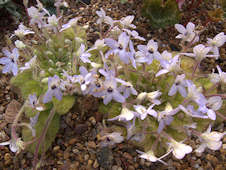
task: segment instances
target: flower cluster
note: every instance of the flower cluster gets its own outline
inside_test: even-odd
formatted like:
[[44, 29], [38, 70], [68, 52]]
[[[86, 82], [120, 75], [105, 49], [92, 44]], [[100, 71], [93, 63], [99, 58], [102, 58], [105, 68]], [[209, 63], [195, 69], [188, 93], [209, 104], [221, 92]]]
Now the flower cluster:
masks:
[[[197, 119], [209, 123], [210, 120], [215, 120], [225, 98], [224, 94], [217, 94], [216, 87], [225, 85], [226, 79], [226, 73], [217, 65], [218, 73], [214, 73], [201, 77], [205, 79], [204, 84], [200, 79], [199, 64], [207, 57], [218, 59], [220, 55], [219, 49], [226, 41], [226, 36], [223, 32], [216, 35], [213, 39], [208, 38], [207, 44], [197, 44], [199, 40], [199, 35], [194, 24], [190, 22], [185, 27], [179, 23], [174, 26], [180, 34], [175, 37], [182, 40], [183, 47], [188, 43], [187, 51], [176, 52], [164, 51], [159, 51], [158, 42], [152, 39], [143, 44], [147, 40], [139, 35], [133, 22], [135, 16], [128, 16], [116, 21], [108, 16], [103, 9], [96, 12], [99, 17], [97, 23], [101, 25], [106, 24], [110, 27], [105, 34], [101, 31], [101, 36], [92, 47], [88, 47], [82, 37], [75, 34], [82, 28], [78, 26], [79, 17], [71, 19], [65, 24], [61, 25], [61, 16], [50, 15], [38, 0], [38, 6], [27, 8], [30, 19], [30, 24], [34, 30], [28, 28], [21, 24], [14, 34], [19, 37], [21, 41], [16, 43], [17, 48], [12, 49], [12, 53], [4, 47], [3, 52], [6, 57], [0, 58], [0, 64], [4, 65], [2, 72], [7, 74], [12, 72], [14, 76], [27, 73], [31, 70], [33, 84], [40, 84], [37, 96], [33, 94], [27, 95], [29, 102], [28, 106], [35, 114], [30, 115], [30, 122], [29, 126], [32, 131], [32, 135], [36, 137], [35, 125], [39, 119], [40, 112], [45, 111], [52, 107], [59, 113], [64, 111], [59, 109], [60, 101], [64, 102], [68, 96], [85, 95], [93, 96], [102, 99], [104, 106], [110, 110], [112, 105], [120, 103], [121, 113], [108, 119], [108, 121], [121, 121], [127, 129], [127, 139], [138, 141], [146, 140], [145, 135], [147, 131], [151, 129], [151, 133], [158, 143], [161, 137], [165, 143], [164, 147], [167, 152], [159, 158], [155, 157], [154, 149], [144, 152], [139, 151], [140, 157], [153, 162], [159, 161], [165, 164], [161, 159], [171, 153], [180, 160], [187, 154], [192, 152], [192, 147], [176, 141], [180, 140], [174, 135], [179, 125], [185, 132], [185, 125], [194, 123]], [[196, 133], [202, 143], [196, 151], [201, 153], [207, 147], [213, 150], [219, 149], [222, 144], [220, 140], [225, 133], [213, 132], [209, 129], [202, 134]], [[119, 132], [114, 132], [103, 135], [103, 146], [121, 143], [124, 139]], [[28, 34], [33, 34], [42, 42], [40, 46], [44, 48], [43, 54], [41, 48], [37, 48], [37, 41], [31, 48], [29, 43], [22, 39]], [[32, 54], [29, 61], [23, 67], [18, 61], [19, 54]], [[63, 2], [58, 0], [55, 5], [59, 8]], [[195, 67], [188, 67], [191, 62]], [[188, 47], [195, 43], [193, 49]]]

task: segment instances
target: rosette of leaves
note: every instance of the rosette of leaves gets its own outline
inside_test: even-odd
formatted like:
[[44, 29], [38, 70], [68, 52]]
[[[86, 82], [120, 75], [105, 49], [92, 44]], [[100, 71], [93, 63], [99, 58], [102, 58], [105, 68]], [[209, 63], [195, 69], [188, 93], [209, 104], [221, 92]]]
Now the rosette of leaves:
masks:
[[[48, 35], [49, 39], [38, 44], [33, 46], [34, 52], [37, 57], [36, 66], [19, 73], [16, 77], [11, 78], [11, 84], [23, 98], [24, 100], [28, 100], [28, 96], [31, 94], [35, 94], [39, 100], [39, 104], [43, 105], [44, 111], [39, 111], [34, 108], [30, 107], [29, 105], [24, 108], [25, 116], [29, 119], [35, 116], [39, 112], [39, 117], [37, 122], [34, 127], [36, 134], [35, 138], [39, 139], [42, 135], [44, 130], [45, 125], [50, 114], [53, 109], [54, 111], [54, 116], [49, 124], [48, 129], [46, 133], [45, 138], [40, 147], [38, 153], [45, 152], [51, 145], [54, 140], [59, 128], [59, 120], [61, 115], [68, 113], [71, 108], [73, 107], [76, 100], [76, 95], [69, 95], [65, 94], [60, 101], [53, 97], [52, 101], [46, 104], [42, 103], [42, 99], [48, 88], [47, 82], [43, 80], [50, 76], [58, 75], [61, 79], [62, 77], [63, 70], [71, 72], [72, 69], [70, 64], [75, 54], [78, 50], [81, 44], [81, 43], [85, 43], [86, 33], [85, 35], [85, 30], [77, 26], [77, 28], [75, 29], [70, 28], [64, 31], [57, 33], [57, 35]], [[30, 141], [34, 139], [31, 130], [25, 127], [22, 131], [23, 138], [25, 142]], [[29, 145], [28, 149], [33, 152], [37, 151], [36, 145], [39, 143], [37, 141]], [[74, 73], [76, 74], [76, 69]]]
[[143, 5], [143, 9], [142, 12], [144, 16], [150, 20], [150, 23], [153, 28], [164, 28], [167, 26], [171, 26], [177, 23], [179, 23], [180, 15], [180, 14], [176, 0], [145, 0]]

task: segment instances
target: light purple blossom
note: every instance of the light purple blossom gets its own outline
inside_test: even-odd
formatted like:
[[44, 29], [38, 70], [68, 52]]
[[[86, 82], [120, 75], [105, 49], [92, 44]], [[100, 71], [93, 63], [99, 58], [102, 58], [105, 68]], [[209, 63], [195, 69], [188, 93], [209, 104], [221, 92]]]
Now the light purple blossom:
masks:
[[85, 45], [83, 44], [81, 44], [79, 51], [79, 55], [81, 56], [79, 56], [83, 63], [91, 63], [91, 60], [90, 62], [89, 57], [91, 57], [91, 54], [85, 51]]
[[42, 11], [44, 12], [38, 12], [40, 11], [36, 8], [32, 6], [33, 7], [31, 7], [27, 9], [28, 15], [29, 15], [31, 19], [30, 20], [30, 25], [32, 25], [37, 24], [40, 29], [44, 24], [44, 23], [43, 19], [46, 14], [46, 12]]
[[134, 109], [135, 109], [137, 114], [135, 115], [142, 120], [143, 120], [148, 116], [146, 115], [150, 115], [154, 117], [157, 117], [157, 112], [153, 109], [152, 108], [156, 105], [154, 104], [150, 105], [147, 110], [144, 106], [140, 105], [134, 105]]
[[113, 19], [110, 17], [105, 15], [107, 14], [105, 12], [101, 7], [100, 11], [96, 11], [96, 13], [99, 17], [98, 21], [97, 19], [97, 24], [102, 24], [103, 22], [110, 25], [112, 28], [113, 24]]
[[178, 90], [179, 92], [181, 95], [181, 96], [186, 97], [187, 95], [187, 93], [185, 87], [187, 86], [185, 76], [185, 74], [181, 74], [183, 75], [177, 75], [176, 79], [174, 83], [170, 89], [168, 93], [169, 96], [172, 96], [176, 94], [177, 92]]
[[210, 51], [214, 53], [214, 54], [219, 56], [219, 50], [218, 48], [222, 46], [223, 46], [226, 41], [226, 35], [224, 35], [224, 32], [220, 32], [222, 33], [217, 34], [213, 39], [207, 38], [208, 41], [207, 42], [209, 47], [211, 47]]
[[110, 54], [118, 55], [121, 61], [122, 61], [126, 64], [129, 64], [129, 54], [130, 54], [127, 50], [127, 49], [129, 42], [129, 36], [124, 32], [122, 33], [121, 33], [118, 39], [118, 41], [116, 41], [110, 38], [106, 38], [105, 41], [106, 45], [107, 45], [111, 48], [105, 55], [106, 58], [108, 58]]
[[0, 58], [0, 64], [6, 65], [3, 68], [2, 72], [4, 73], [8, 73], [12, 72], [15, 77], [18, 73], [18, 68], [17, 63], [19, 56], [19, 52], [17, 48], [14, 48], [12, 51], [12, 53], [8, 51], [8, 50], [4, 48], [2, 51], [7, 57], [4, 57]]
[[126, 98], [127, 98], [131, 95], [129, 94], [137, 95], [137, 91], [133, 88], [133, 85], [129, 82], [127, 82], [121, 79], [116, 78], [116, 81], [122, 84], [123, 85], [118, 88], [120, 92], [123, 92], [123, 96]]
[[136, 59], [136, 62], [143, 63], [147, 63], [149, 65], [151, 64], [154, 58], [159, 58], [161, 54], [158, 51], [158, 46], [157, 42], [153, 41], [155, 40], [150, 40], [147, 45], [138, 45], [137, 47], [139, 51], [137, 51], [136, 56], [138, 56], [140, 57]]
[[135, 118], [136, 113], [135, 112], [128, 109], [127, 107], [123, 106], [121, 113], [121, 114], [111, 119], [108, 119], [108, 121], [112, 121], [116, 120], [121, 121], [129, 121]]
[[198, 41], [199, 39], [199, 38], [195, 31], [195, 25], [191, 22], [190, 22], [186, 25], [186, 29], [183, 25], [179, 24], [175, 24], [175, 27], [176, 29], [180, 34], [175, 37], [178, 39], [182, 39], [184, 41], [188, 42], [192, 42], [194, 43]]
[[61, 27], [60, 31], [61, 32], [76, 25], [77, 25], [78, 20], [82, 17], [75, 17], [77, 18], [70, 19], [67, 24], [62, 25], [62, 29]]
[[20, 38], [22, 38], [27, 35], [30, 34], [34, 34], [34, 32], [29, 30], [26, 26], [23, 25], [23, 23], [19, 23], [21, 24], [19, 25], [17, 30], [15, 30], [13, 35], [12, 36], [16, 35], [17, 36]]
[[103, 99], [103, 103], [106, 105], [107, 104], [113, 99], [118, 102], [123, 103], [125, 102], [125, 97], [121, 95], [119, 91], [118, 92], [117, 83], [115, 79], [116, 78], [109, 78], [111, 79], [106, 79], [103, 84], [104, 85], [104, 89], [105, 89], [102, 94]]
[[123, 31], [125, 31], [128, 35], [133, 37], [133, 38], [138, 40], [145, 41], [145, 39], [143, 37], [139, 36], [138, 32], [134, 30], [130, 31], [132, 30], [127, 29], [123, 29]]
[[209, 117], [199, 110], [195, 110], [194, 107], [195, 106], [189, 105], [185, 108], [184, 106], [180, 105], [179, 107], [183, 112], [192, 117], [200, 118], [204, 119], [208, 119]]
[[212, 82], [216, 84], [219, 83], [226, 84], [226, 72], [223, 72], [219, 66], [217, 65], [218, 74], [216, 73], [212, 73], [210, 76], [211, 83]]
[[188, 56], [193, 57], [199, 62], [200, 62], [207, 57], [215, 57], [217, 60], [219, 56], [217, 55], [206, 55], [210, 52], [211, 48], [212, 47], [206, 47], [202, 44], [198, 44], [200, 45], [196, 45], [193, 49], [193, 53], [182, 53], [180, 54]]
[[63, 99], [62, 98], [62, 93], [60, 89], [60, 78], [56, 75], [53, 76], [55, 77], [49, 77], [48, 80], [48, 89], [43, 98], [43, 103], [47, 103], [51, 101], [53, 96], [54, 96], [59, 100]]
[[134, 16], [132, 15], [131, 15], [121, 18], [119, 22], [120, 22], [120, 26], [123, 28], [130, 28], [134, 29], [137, 27], [133, 24], [132, 23], [134, 19]]
[[160, 63], [163, 68], [164, 69], [162, 69], [158, 72], [156, 73], [156, 77], [157, 77], [164, 74], [171, 72], [178, 72], [180, 69], [180, 62], [179, 55], [174, 56], [171, 60], [167, 61], [168, 60], [162, 60]]

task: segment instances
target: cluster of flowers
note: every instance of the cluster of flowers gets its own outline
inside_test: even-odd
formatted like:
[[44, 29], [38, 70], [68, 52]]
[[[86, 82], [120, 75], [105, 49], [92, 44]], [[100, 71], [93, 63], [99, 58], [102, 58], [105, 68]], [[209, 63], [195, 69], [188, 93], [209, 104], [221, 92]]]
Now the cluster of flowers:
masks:
[[[34, 108], [40, 111], [44, 109], [40, 104], [51, 102], [53, 97], [59, 100], [65, 95], [71, 95], [75, 93], [81, 93], [84, 95], [91, 95], [95, 97], [102, 98], [105, 106], [113, 100], [122, 104], [122, 110], [120, 115], [107, 121], [121, 121], [125, 123], [127, 128], [127, 139], [131, 139], [133, 135], [132, 129], [135, 128], [135, 119], [143, 120], [150, 116], [154, 117], [159, 123], [157, 133], [164, 136], [164, 128], [170, 125], [174, 119], [174, 115], [181, 111], [192, 117], [215, 120], [216, 118], [216, 111], [221, 108], [223, 101], [221, 96], [217, 96], [207, 97], [202, 93], [202, 89], [196, 86], [192, 80], [185, 78], [188, 76], [183, 71], [181, 67], [181, 57], [186, 56], [192, 57], [196, 60], [197, 66], [194, 70], [193, 76], [201, 61], [207, 57], [219, 59], [219, 49], [226, 41], [226, 36], [223, 32], [218, 34], [212, 39], [208, 38], [207, 45], [199, 44], [193, 47], [193, 53], [186, 53], [182, 52], [175, 55], [167, 51], [159, 52], [157, 42], [150, 39], [146, 45], [137, 45], [137, 51], [132, 40], [147, 41], [135, 31], [136, 26], [132, 24], [134, 16], [128, 16], [118, 20], [114, 20], [110, 17], [106, 15], [105, 11], [102, 9], [96, 12], [99, 17], [97, 23], [101, 25], [105, 24], [109, 25], [109, 29], [102, 38], [96, 41], [93, 47], [86, 50], [86, 46], [82, 43], [79, 49], [79, 55], [75, 56], [82, 63], [79, 69], [79, 74], [73, 75], [67, 70], [60, 74], [52, 77], [48, 77], [48, 89], [42, 97], [42, 100], [38, 100], [36, 94], [31, 94], [28, 99], [30, 107]], [[155, 78], [159, 77], [165, 74], [173, 75], [175, 78], [174, 82], [169, 89], [168, 96], [174, 96], [178, 92], [185, 99], [175, 108], [168, 102], [164, 110], [158, 110], [154, 108], [162, 104], [161, 99], [162, 92], [158, 90], [151, 92], [141, 92], [137, 90], [126, 76], [126, 72], [130, 72], [130, 69], [135, 72], [145, 74], [145, 66], [151, 65], [155, 59], [160, 63], [160, 70], [155, 74]], [[70, 28], [76, 27], [77, 22], [79, 18], [72, 19], [66, 24], [60, 26], [59, 22], [61, 17], [51, 16], [47, 10], [39, 2], [37, 7], [32, 7], [28, 8], [28, 13], [30, 17], [30, 24], [34, 29], [37, 24], [39, 29], [46, 29], [51, 32], [56, 33], [62, 32]], [[19, 51], [27, 47], [23, 41], [18, 40], [14, 42], [16, 47], [10, 52], [6, 48], [2, 50], [6, 57], [0, 58], [0, 64], [4, 65], [2, 73], [11, 73], [15, 76], [20, 72], [35, 67], [37, 56], [34, 57], [22, 67], [18, 68], [18, 63]], [[176, 158], [181, 159], [187, 154], [193, 151], [191, 147], [168, 136], [169, 144], [169, 152], [159, 158], [155, 157], [153, 149], [145, 153], [140, 151], [140, 157], [153, 162], [159, 161], [165, 164], [161, 159], [172, 152]], [[221, 139], [226, 133], [215, 132], [211, 132], [211, 125], [208, 130], [198, 136], [202, 143], [195, 151], [202, 153], [206, 147], [214, 150], [219, 149], [222, 144]], [[186, 27], [177, 23], [175, 27], [180, 34], [176, 38], [188, 43], [193, 44], [199, 42], [199, 36], [194, 24], [189, 22]], [[226, 73], [217, 65], [218, 74], [213, 72], [209, 77], [212, 83], [226, 85]], [[14, 35], [18, 37], [22, 40], [26, 35], [36, 33], [22, 24], [20, 24]], [[114, 141], [113, 143], [119, 143], [123, 141], [122, 133], [105, 134]], [[97, 51], [101, 59], [101, 63], [95, 62], [92, 57], [92, 51]], [[33, 128], [38, 119], [39, 112], [35, 117], [31, 118], [30, 124]], [[133, 102], [133, 111], [126, 106], [135, 95], [136, 98]], [[126, 81], [119, 74], [124, 71]], [[148, 107], [142, 104], [145, 100], [149, 102]], [[59, 1], [55, 4], [59, 6], [64, 2]], [[143, 66], [144, 71], [137, 70]], [[0, 145], [10, 144], [9, 142]], [[11, 151], [18, 151], [15, 148]], [[104, 52], [104, 48], [109, 49]]]

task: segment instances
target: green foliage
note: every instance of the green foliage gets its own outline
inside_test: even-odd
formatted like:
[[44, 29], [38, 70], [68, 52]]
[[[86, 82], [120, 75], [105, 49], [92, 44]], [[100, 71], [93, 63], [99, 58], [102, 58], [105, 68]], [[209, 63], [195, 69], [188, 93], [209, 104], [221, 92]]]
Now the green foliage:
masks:
[[4, 9], [3, 8], [5, 9], [12, 15], [17, 19], [21, 18], [21, 12], [16, 4], [11, 0], [0, 0], [0, 10]]
[[[40, 147], [39, 154], [43, 153], [41, 152], [46, 152], [46, 151], [51, 145], [54, 140], [59, 129], [59, 125], [60, 115], [56, 114], [55, 114], [49, 126], [44, 142], [42, 143], [42, 147]], [[50, 111], [51, 110], [46, 110], [48, 111], [44, 111], [40, 112], [39, 118], [38, 121], [35, 126], [36, 133], [36, 137], [38, 137], [39, 138], [42, 133], [44, 127], [47, 119], [49, 115]], [[33, 139], [32, 135], [31, 130], [25, 127], [22, 131], [22, 135], [25, 142], [30, 141]], [[32, 152], [34, 153], [37, 142], [30, 144], [29, 147], [27, 149]]]
[[120, 103], [112, 102], [107, 105], [104, 105], [102, 102], [99, 107], [99, 112], [104, 114], [108, 114], [109, 118], [112, 118], [119, 115], [121, 111], [121, 105]]
[[12, 78], [10, 82], [11, 84], [19, 89], [22, 96], [25, 100], [27, 98], [29, 94], [36, 94], [38, 97], [42, 92], [42, 87], [39, 81], [33, 79], [32, 74], [33, 74], [31, 69], [27, 70], [26, 70], [19, 74], [15, 77]]
[[63, 96], [62, 100], [60, 100], [60, 101], [55, 98], [53, 98], [53, 104], [57, 113], [61, 115], [66, 114], [73, 106], [75, 102], [75, 96]]
[[146, 0], [144, 1], [143, 10], [143, 15], [149, 19], [150, 21], [150, 23], [153, 28], [164, 28], [167, 26], [171, 26], [177, 23], [179, 23], [180, 15], [179, 15], [180, 13], [178, 7], [178, 6], [175, 0], [165, 0], [167, 1], [159, 0]]

